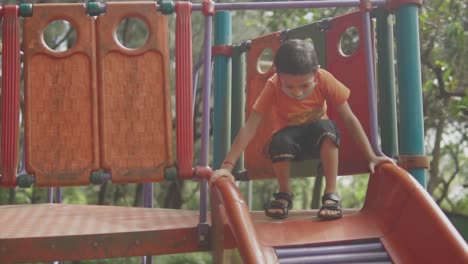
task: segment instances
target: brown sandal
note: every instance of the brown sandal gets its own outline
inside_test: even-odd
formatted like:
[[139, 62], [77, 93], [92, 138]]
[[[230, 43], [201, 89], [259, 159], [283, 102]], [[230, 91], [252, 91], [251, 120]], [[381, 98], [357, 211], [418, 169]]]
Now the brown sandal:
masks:
[[[275, 199], [266, 204], [265, 205], [265, 214], [270, 217], [273, 218], [280, 219], [284, 219], [288, 217], [288, 214], [289, 210], [293, 208], [293, 199], [294, 195], [283, 192], [279, 192], [272, 195]], [[272, 213], [268, 211], [271, 209], [280, 209], [284, 212], [280, 213]], [[288, 204], [287, 205], [277, 200], [284, 200], [288, 202]]]
[[[319, 219], [325, 220], [329, 220], [338, 219], [342, 217], [342, 209], [340, 201], [340, 197], [336, 194], [332, 193], [325, 193], [322, 197], [322, 206], [319, 211], [317, 215]], [[321, 215], [322, 210], [340, 211], [339, 212], [338, 214], [330, 215]], [[332, 201], [335, 203], [326, 203], [326, 201]]]

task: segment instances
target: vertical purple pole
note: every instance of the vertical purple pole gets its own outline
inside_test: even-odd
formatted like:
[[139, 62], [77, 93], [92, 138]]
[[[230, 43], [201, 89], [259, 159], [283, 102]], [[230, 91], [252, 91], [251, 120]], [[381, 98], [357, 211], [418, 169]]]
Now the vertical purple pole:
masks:
[[62, 188], [60, 187], [56, 187], [55, 199], [55, 203], [61, 203], [62, 201]]
[[153, 183], [144, 183], [144, 187], [143, 185], [144, 191], [144, 207], [147, 208], [153, 208], [153, 193], [154, 189], [153, 187]]
[[[211, 74], [212, 70], [211, 59], [211, 48], [212, 20], [212, 16], [205, 16], [204, 48], [204, 60], [203, 83], [203, 98], [202, 125], [203, 123], [202, 132], [202, 138], [201, 149], [200, 166], [208, 166], [208, 158], [209, 140], [210, 118], [210, 106], [211, 84]], [[208, 203], [207, 196], [207, 183], [205, 179], [202, 179], [200, 189], [200, 222], [206, 222], [207, 204]]]
[[196, 100], [197, 94], [197, 90], [198, 74], [199, 70], [201, 67], [203, 63], [203, 52], [200, 52], [200, 55], [196, 63], [193, 67], [192, 75], [193, 85], [193, 109], [192, 113], [194, 118]]
[[[143, 199], [144, 207], [147, 208], [153, 208], [153, 189], [154, 191], [153, 183], [144, 183], [143, 186]], [[142, 256], [141, 262], [143, 263], [141, 264], [151, 264], [152, 262], [152, 256]]]
[[383, 154], [379, 146], [378, 139], [378, 128], [377, 105], [377, 97], [375, 81], [375, 73], [373, 55], [371, 35], [370, 12], [367, 10], [362, 12], [362, 16], [364, 28], [364, 38], [365, 52], [367, 68], [367, 77], [369, 84], [368, 95], [369, 93], [369, 99], [368, 104], [370, 117], [371, 133], [371, 144], [374, 151], [377, 155], [382, 156]]
[[48, 187], [47, 190], [47, 202], [49, 203], [53, 203], [53, 195], [54, 191], [53, 187]]
[[203, 100], [202, 123], [203, 124], [202, 131], [202, 139], [200, 165], [203, 166], [207, 166], [209, 154], [208, 155], [209, 143], [210, 115], [210, 106], [211, 84], [211, 73], [212, 69], [211, 60], [211, 45], [212, 23], [212, 16], [206, 16], [205, 19], [204, 47], [204, 61], [203, 84]]

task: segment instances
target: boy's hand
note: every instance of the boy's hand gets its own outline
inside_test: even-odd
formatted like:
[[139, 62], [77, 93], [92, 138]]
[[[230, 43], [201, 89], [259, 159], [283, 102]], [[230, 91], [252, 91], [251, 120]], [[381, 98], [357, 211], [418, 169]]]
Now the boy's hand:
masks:
[[369, 168], [372, 174], [373, 173], [375, 172], [375, 167], [381, 163], [383, 163], [387, 162], [392, 163], [396, 165], [396, 161], [386, 156], [374, 156], [369, 162]]
[[231, 171], [225, 168], [221, 168], [213, 172], [209, 182], [210, 188], [218, 178], [223, 177], [227, 177], [233, 182], [235, 181], [234, 177], [231, 173]]

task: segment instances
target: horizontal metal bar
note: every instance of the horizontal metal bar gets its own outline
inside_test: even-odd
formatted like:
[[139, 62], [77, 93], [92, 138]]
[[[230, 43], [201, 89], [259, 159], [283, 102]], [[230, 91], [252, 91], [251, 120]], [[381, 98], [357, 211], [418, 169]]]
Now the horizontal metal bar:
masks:
[[[360, 0], [317, 0], [313, 1], [295, 1], [265, 2], [255, 2], [233, 3], [214, 3], [216, 11], [229, 10], [263, 10], [284, 9], [291, 8], [289, 9], [300, 8], [316, 8], [339, 7], [358, 7], [360, 4]], [[386, 4], [386, 0], [372, 0], [371, 3], [378, 6]], [[202, 4], [192, 4], [192, 11], [202, 11]]]

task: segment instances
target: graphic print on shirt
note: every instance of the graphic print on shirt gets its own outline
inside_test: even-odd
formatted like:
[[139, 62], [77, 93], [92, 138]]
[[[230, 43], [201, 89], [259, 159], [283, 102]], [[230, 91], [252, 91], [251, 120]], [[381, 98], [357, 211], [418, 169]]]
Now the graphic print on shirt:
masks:
[[298, 125], [313, 122], [318, 120], [322, 118], [323, 117], [325, 112], [324, 107], [323, 107], [319, 109], [309, 109], [297, 112], [288, 113], [287, 117], [289, 126]]

